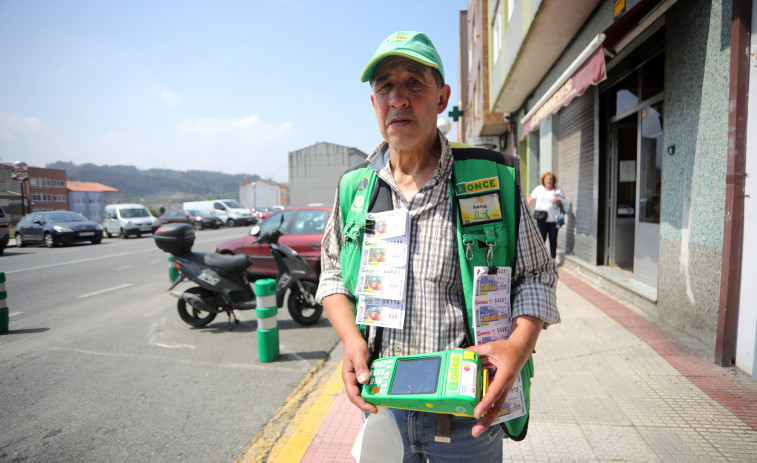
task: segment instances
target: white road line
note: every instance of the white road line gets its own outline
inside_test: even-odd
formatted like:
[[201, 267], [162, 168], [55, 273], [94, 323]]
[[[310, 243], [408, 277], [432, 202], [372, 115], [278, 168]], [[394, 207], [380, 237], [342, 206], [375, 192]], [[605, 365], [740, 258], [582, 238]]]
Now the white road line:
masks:
[[21, 272], [55, 267], [59, 266], [93, 261], [97, 260], [101, 260], [109, 258], [116, 257], [131, 255], [144, 252], [154, 252], [154, 249], [146, 250], [120, 253], [84, 259], [70, 261], [42, 266], [21, 269], [8, 271], [4, 272], [7, 274], [17, 273]]
[[22, 312], [11, 312], [10, 314], [9, 312], [9, 317], [11, 317], [22, 314]]
[[92, 296], [97, 295], [116, 290], [132, 286], [132, 284], [128, 283], [127, 283], [113, 287], [90, 293], [80, 295], [79, 298], [84, 298]]

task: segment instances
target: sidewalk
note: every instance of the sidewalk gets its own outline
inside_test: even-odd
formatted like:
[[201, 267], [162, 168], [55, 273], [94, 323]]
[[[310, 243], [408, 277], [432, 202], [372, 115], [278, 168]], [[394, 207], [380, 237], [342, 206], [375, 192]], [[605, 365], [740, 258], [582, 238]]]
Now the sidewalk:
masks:
[[[757, 381], [734, 368], [721, 368], [685, 347], [683, 335], [668, 332], [561, 268], [557, 299], [563, 322], [541, 333], [534, 358], [535, 376], [532, 387], [532, 408], [528, 437], [522, 442], [503, 441], [505, 461], [552, 462], [628, 461], [651, 462], [707, 462], [718, 461], [757, 462]], [[292, 421], [300, 424], [283, 449], [257, 461], [295, 462], [353, 462], [350, 450], [361, 424], [359, 413], [349, 402], [343, 392], [339, 370], [335, 368], [330, 378], [304, 420]], [[334, 361], [342, 358], [340, 353], [334, 352]]]

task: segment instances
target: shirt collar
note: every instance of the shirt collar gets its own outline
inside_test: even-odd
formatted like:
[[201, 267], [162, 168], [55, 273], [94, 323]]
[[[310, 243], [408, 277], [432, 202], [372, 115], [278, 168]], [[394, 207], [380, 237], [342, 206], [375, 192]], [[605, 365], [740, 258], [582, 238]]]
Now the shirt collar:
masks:
[[[432, 177], [438, 182], [451, 178], [452, 162], [453, 161], [451, 148], [448, 140], [441, 131], [437, 131], [441, 146], [441, 155], [439, 163]], [[390, 156], [387, 142], [383, 140], [366, 159], [371, 169], [377, 172], [385, 167], [389, 169], [388, 165]]]

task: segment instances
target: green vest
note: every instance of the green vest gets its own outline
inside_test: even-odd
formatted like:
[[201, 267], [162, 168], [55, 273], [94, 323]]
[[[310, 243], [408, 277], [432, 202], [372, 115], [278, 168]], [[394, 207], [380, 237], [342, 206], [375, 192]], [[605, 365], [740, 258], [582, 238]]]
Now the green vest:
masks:
[[[470, 323], [473, 318], [472, 298], [474, 266], [515, 267], [521, 198], [517, 157], [505, 156], [498, 152], [451, 142], [453, 159], [453, 172], [449, 187], [453, 215], [456, 221], [457, 242], [465, 303], [465, 317], [467, 336], [472, 341], [475, 337], [475, 326]], [[368, 212], [380, 212], [392, 209], [391, 191], [366, 162], [342, 175], [339, 187], [339, 202], [344, 240], [344, 245], [340, 251], [340, 258], [343, 284], [354, 296], [360, 265], [362, 245]], [[508, 436], [515, 440], [521, 440], [526, 436], [528, 418], [528, 414], [520, 418], [503, 423]], [[521, 371], [526, 409], [530, 409], [530, 384], [533, 373], [533, 363], [530, 357]], [[495, 197], [499, 200], [499, 214], [489, 209], [480, 215], [474, 206]], [[365, 332], [365, 327], [361, 325], [361, 331]]]

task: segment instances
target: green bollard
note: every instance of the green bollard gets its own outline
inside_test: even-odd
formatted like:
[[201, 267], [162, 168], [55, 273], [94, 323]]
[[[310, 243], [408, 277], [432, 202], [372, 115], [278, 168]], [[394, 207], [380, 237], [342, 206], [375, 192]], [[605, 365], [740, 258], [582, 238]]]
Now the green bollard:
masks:
[[276, 280], [272, 279], [262, 279], [255, 282], [256, 306], [256, 313], [258, 321], [257, 328], [259, 358], [261, 362], [271, 362], [277, 360], [279, 356], [279, 331], [276, 317], [278, 308], [276, 302]]
[[169, 281], [173, 283], [178, 277], [179, 275], [179, 271], [174, 259], [172, 255], [168, 257], [169, 280]]
[[4, 272], [0, 272], [0, 334], [3, 334], [9, 331], [9, 311], [6, 300], [7, 298], [7, 292], [5, 286], [6, 278]]

